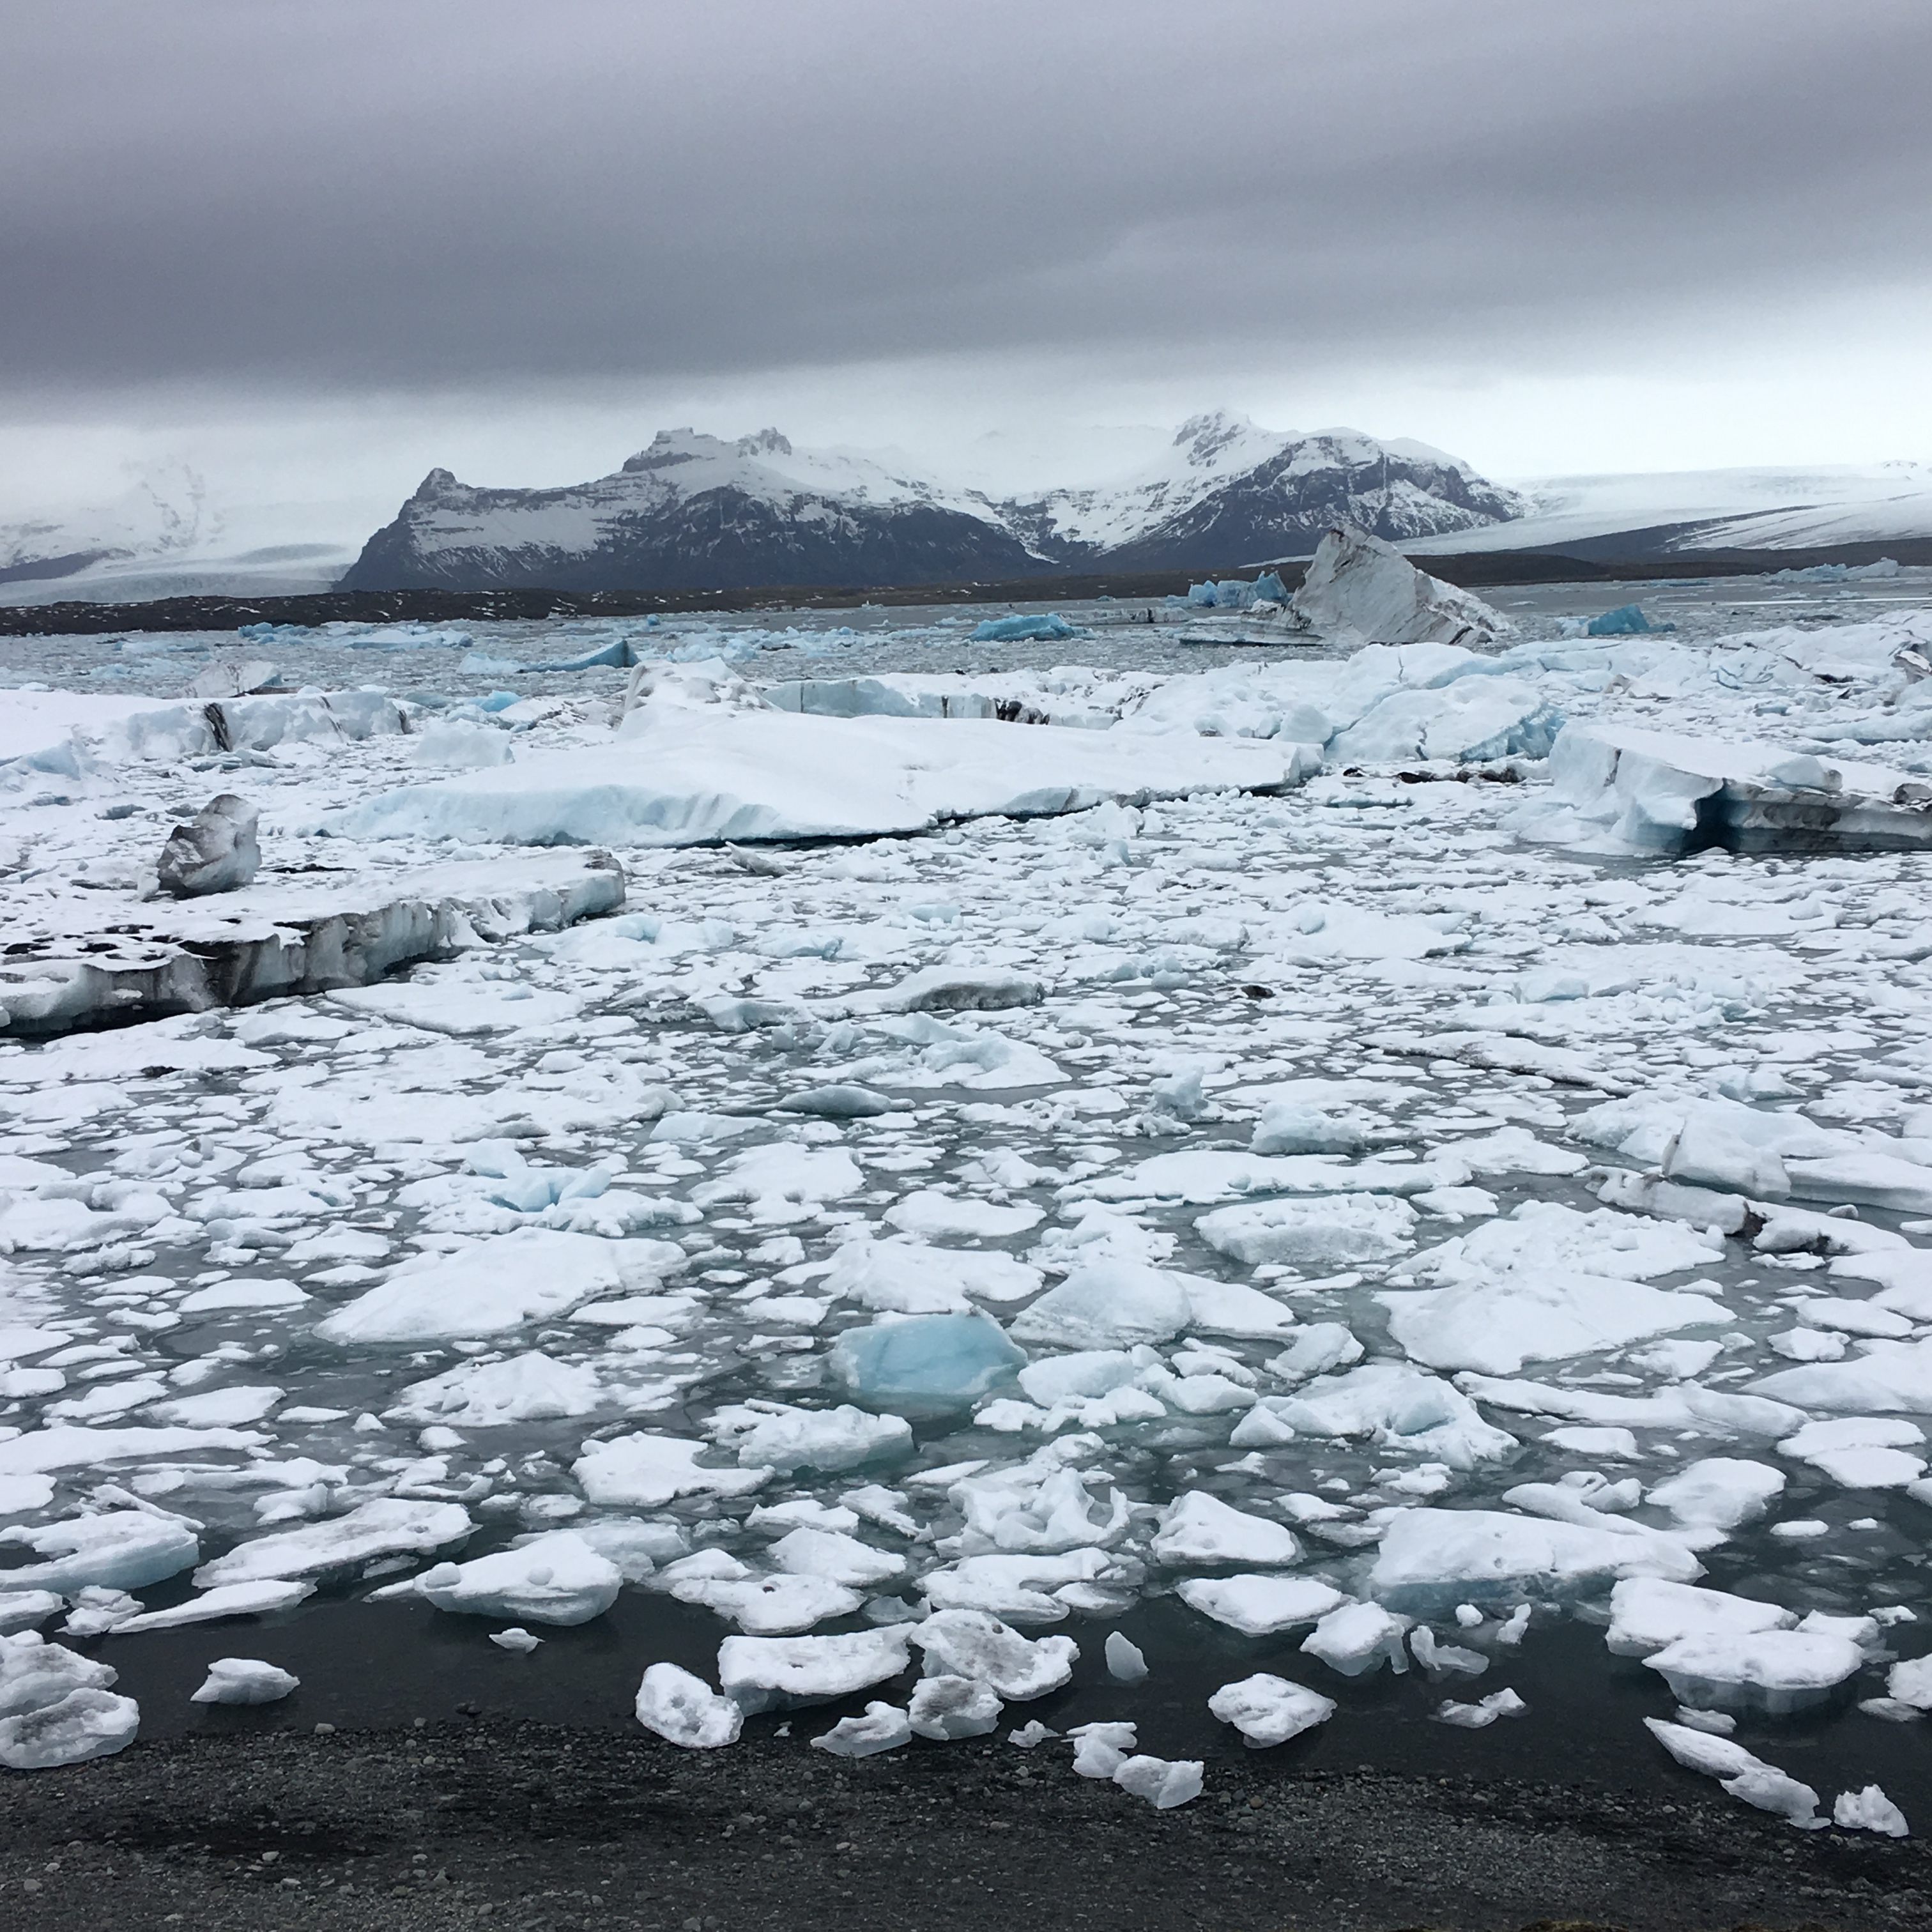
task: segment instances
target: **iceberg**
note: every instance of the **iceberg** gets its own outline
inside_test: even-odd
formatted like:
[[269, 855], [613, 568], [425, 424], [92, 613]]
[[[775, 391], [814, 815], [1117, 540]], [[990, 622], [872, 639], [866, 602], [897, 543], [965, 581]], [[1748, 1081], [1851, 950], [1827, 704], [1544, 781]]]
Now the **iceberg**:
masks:
[[830, 1371], [847, 1389], [866, 1402], [938, 1415], [970, 1406], [992, 1389], [1010, 1380], [1028, 1358], [988, 1316], [974, 1313], [908, 1316], [847, 1330], [838, 1337], [829, 1354]]
[[1354, 526], [1344, 524], [1326, 532], [1289, 608], [1325, 637], [1357, 636], [1371, 644], [1432, 643], [1480, 647], [1492, 644], [1514, 628], [1498, 613], [1472, 596], [1417, 569], [1393, 546]]

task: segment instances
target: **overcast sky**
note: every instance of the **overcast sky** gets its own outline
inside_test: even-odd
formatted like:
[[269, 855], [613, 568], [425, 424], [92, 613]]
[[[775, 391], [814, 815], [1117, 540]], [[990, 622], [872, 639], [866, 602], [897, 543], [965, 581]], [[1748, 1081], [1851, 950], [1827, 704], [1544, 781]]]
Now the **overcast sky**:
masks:
[[108, 490], [124, 461], [185, 456], [231, 490], [391, 506], [435, 462], [480, 482], [561, 482], [608, 470], [658, 426], [690, 422], [730, 435], [774, 422], [801, 442], [900, 446], [931, 461], [1022, 473], [1091, 471], [1138, 446], [1096, 433], [1229, 405], [1277, 428], [1343, 424], [1447, 446], [1493, 475], [1932, 456], [1932, 10], [1922, 0], [0, 0], [7, 82], [0, 150], [0, 511]]

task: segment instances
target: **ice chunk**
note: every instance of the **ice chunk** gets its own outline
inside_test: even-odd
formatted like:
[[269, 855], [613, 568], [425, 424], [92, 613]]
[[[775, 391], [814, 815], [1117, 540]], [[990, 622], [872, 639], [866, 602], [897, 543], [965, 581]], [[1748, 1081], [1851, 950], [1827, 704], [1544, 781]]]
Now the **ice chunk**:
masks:
[[414, 1591], [444, 1611], [567, 1626], [584, 1623], [607, 1611], [620, 1592], [623, 1580], [619, 1568], [572, 1531], [561, 1530], [536, 1537], [526, 1543], [460, 1564], [440, 1563], [412, 1580]]
[[986, 1683], [1006, 1701], [1027, 1701], [1046, 1694], [1068, 1682], [1080, 1650], [1072, 1639], [1060, 1636], [1030, 1640], [992, 1615], [973, 1610], [943, 1610], [911, 1628], [909, 1639], [923, 1652], [923, 1672], [929, 1676], [957, 1676]]
[[1924, 1437], [1918, 1426], [1900, 1418], [1860, 1416], [1811, 1423], [1778, 1444], [1779, 1453], [1805, 1462], [1835, 1483], [1848, 1488], [1901, 1488], [1924, 1475], [1926, 1458], [1911, 1451], [1924, 1448]]
[[682, 1251], [670, 1243], [617, 1240], [550, 1229], [521, 1228], [450, 1255], [429, 1254], [398, 1269], [386, 1281], [318, 1324], [314, 1333], [323, 1340], [344, 1345], [492, 1336], [537, 1320], [555, 1318], [601, 1295], [643, 1288], [683, 1259]]
[[1707, 1630], [1685, 1635], [1643, 1660], [1646, 1666], [1661, 1674], [1680, 1702], [1696, 1706], [1763, 1710], [1780, 1716], [1825, 1702], [1832, 1690], [1862, 1669], [1865, 1658], [1858, 1646], [1841, 1636], [1781, 1628], [1742, 1632]]
[[997, 1302], [1017, 1300], [1036, 1292], [1044, 1282], [1042, 1272], [997, 1250], [977, 1252], [944, 1249], [908, 1240], [874, 1241], [861, 1239], [841, 1246], [822, 1284], [827, 1292], [880, 1311], [910, 1315], [968, 1312], [974, 1298]]
[[1191, 1318], [1191, 1306], [1182, 1277], [1143, 1263], [1102, 1260], [1076, 1268], [1015, 1318], [1010, 1331], [1018, 1341], [1082, 1349], [1102, 1349], [1163, 1341], [1183, 1331]]
[[1246, 1264], [1311, 1264], [1324, 1265], [1388, 1259], [1409, 1249], [1415, 1214], [1406, 1202], [1364, 1192], [1303, 1200], [1280, 1200], [1237, 1205], [1216, 1210], [1196, 1220], [1196, 1229], [1213, 1248]]
[[746, 1714], [738, 1702], [712, 1691], [702, 1679], [674, 1664], [660, 1661], [646, 1667], [635, 1700], [635, 1714], [640, 1724], [671, 1743], [689, 1748], [717, 1749], [737, 1742]]
[[719, 1651], [719, 1678], [724, 1693], [748, 1714], [778, 1708], [825, 1702], [854, 1694], [902, 1673], [908, 1667], [909, 1628], [901, 1624], [844, 1635], [768, 1638], [732, 1636], [724, 1640]]
[[1293, 1534], [1280, 1524], [1239, 1510], [1205, 1492], [1190, 1491], [1171, 1505], [1151, 1549], [1156, 1561], [1172, 1568], [1216, 1564], [1252, 1565], [1288, 1564], [1300, 1560], [1300, 1547]]
[[1918, 1711], [1932, 1711], [1932, 1654], [1895, 1664], [1888, 1673], [1887, 1688], [1889, 1700]]
[[1192, 1609], [1248, 1636], [1264, 1636], [1298, 1625], [1314, 1623], [1349, 1601], [1340, 1592], [1316, 1580], [1245, 1575], [1225, 1578], [1188, 1580], [1178, 1585], [1177, 1593]]
[[961, 1676], [926, 1676], [915, 1686], [908, 1711], [911, 1730], [918, 1735], [941, 1742], [991, 1734], [996, 1726], [1004, 1708], [1000, 1699], [989, 1684]]
[[0, 1546], [26, 1546], [47, 1560], [0, 1572], [0, 1586], [8, 1590], [44, 1588], [70, 1595], [88, 1586], [130, 1591], [164, 1580], [196, 1563], [200, 1546], [194, 1528], [178, 1518], [123, 1508], [29, 1528], [15, 1527], [0, 1532]]
[[1287, 1348], [1270, 1359], [1267, 1365], [1270, 1372], [1286, 1380], [1318, 1376], [1360, 1360], [1364, 1351], [1361, 1344], [1345, 1324], [1334, 1322], [1308, 1324], [1300, 1330]]
[[190, 1696], [191, 1702], [206, 1704], [254, 1705], [280, 1701], [299, 1687], [300, 1678], [284, 1670], [260, 1660], [225, 1658], [215, 1660], [208, 1665], [207, 1679]]
[[1109, 1632], [1104, 1648], [1104, 1656], [1108, 1673], [1116, 1682], [1132, 1682], [1140, 1681], [1150, 1673], [1142, 1652], [1120, 1631]]
[[322, 1575], [392, 1555], [422, 1555], [466, 1538], [473, 1526], [465, 1508], [454, 1504], [380, 1497], [358, 1506], [344, 1516], [246, 1541], [196, 1570], [193, 1580], [199, 1588]]
[[1415, 1508], [1400, 1511], [1388, 1523], [1369, 1581], [1377, 1598], [1425, 1614], [1438, 1613], [1464, 1600], [1485, 1606], [1534, 1600], [1571, 1600], [1595, 1593], [1627, 1576], [1654, 1576], [1688, 1583], [1702, 1572], [1694, 1552], [1677, 1539], [1607, 1516], [1603, 1528], [1480, 1510]]
[[404, 1388], [397, 1403], [385, 1412], [386, 1420], [415, 1425], [438, 1424], [458, 1428], [496, 1427], [523, 1422], [589, 1415], [598, 1408], [604, 1392], [596, 1372], [586, 1366], [560, 1362], [534, 1349], [494, 1363], [463, 1364], [442, 1374]]
[[770, 1547], [770, 1558], [780, 1569], [797, 1575], [820, 1577], [841, 1585], [862, 1588], [903, 1580], [908, 1566], [903, 1558], [876, 1549], [851, 1536], [834, 1531], [800, 1526], [780, 1538]]
[[117, 1681], [118, 1672], [59, 1645], [46, 1642], [37, 1633], [30, 1631], [0, 1639], [0, 1718], [41, 1710], [76, 1690], [105, 1690]]
[[819, 1412], [758, 1400], [720, 1409], [714, 1414], [710, 1427], [748, 1468], [755, 1464], [788, 1474], [806, 1468], [832, 1473], [901, 1456], [913, 1446], [910, 1424], [897, 1415], [875, 1415], [848, 1404]]
[[1772, 1500], [1783, 1492], [1787, 1481], [1784, 1472], [1767, 1465], [1741, 1458], [1707, 1458], [1688, 1465], [1679, 1474], [1651, 1488], [1646, 1499], [1654, 1506], [1664, 1508], [1686, 1528], [1725, 1532], [1763, 1515]]
[[680, 1601], [703, 1606], [755, 1636], [778, 1636], [802, 1631], [830, 1618], [849, 1615], [860, 1608], [862, 1600], [857, 1592], [821, 1577], [790, 1575], [709, 1576], [698, 1574], [676, 1576], [667, 1572], [670, 1593]]
[[140, 1712], [135, 1700], [96, 1688], [75, 1688], [52, 1703], [0, 1718], [0, 1765], [19, 1771], [43, 1769], [82, 1762], [118, 1752], [133, 1741], [138, 1729]]
[[1815, 1791], [1754, 1756], [1727, 1738], [1646, 1717], [1644, 1724], [1675, 1760], [1688, 1768], [1718, 1779], [1726, 1792], [1744, 1802], [1782, 1816], [1799, 1829], [1822, 1828], [1824, 1821], [1816, 1817], [1818, 1798]]
[[1330, 1719], [1337, 1707], [1334, 1700], [1280, 1676], [1263, 1672], [1220, 1688], [1208, 1700], [1208, 1709], [1215, 1718], [1237, 1728], [1251, 1747], [1264, 1748], [1280, 1744]]
[[742, 1496], [763, 1486], [774, 1473], [770, 1466], [723, 1469], [700, 1466], [696, 1460], [706, 1446], [701, 1443], [646, 1431], [588, 1444], [572, 1471], [590, 1502], [603, 1506], [662, 1506], [682, 1496]]
[[847, 1084], [834, 1084], [802, 1090], [777, 1103], [782, 1110], [804, 1113], [830, 1119], [870, 1118], [892, 1111], [895, 1104], [886, 1097], [862, 1087]]
[[1632, 603], [1616, 607], [1588, 620], [1582, 634], [1590, 637], [1633, 635], [1676, 629], [1674, 624], [1652, 625], [1637, 604]]
[[1143, 1798], [1160, 1810], [1178, 1808], [1199, 1796], [1204, 1785], [1202, 1761], [1171, 1761], [1142, 1754], [1127, 1759], [1112, 1774], [1112, 1780], [1130, 1794]]
[[1111, 1780], [1114, 1772], [1137, 1748], [1136, 1726], [1130, 1721], [1095, 1721], [1072, 1728], [1068, 1735], [1076, 1741], [1072, 1767], [1077, 1775], [1096, 1780]]
[[1060, 1735], [1035, 1719], [1008, 1733], [1007, 1742], [1017, 1748], [1030, 1750], [1036, 1748], [1041, 1744], [1056, 1738]]
[[1088, 634], [1056, 612], [1034, 616], [1022, 615], [983, 620], [971, 634], [971, 641], [1056, 641]]
[[189, 824], [176, 826], [164, 844], [158, 862], [161, 890], [176, 898], [199, 897], [235, 890], [253, 883], [260, 864], [256, 810], [235, 794], [224, 794], [214, 799]]
[[490, 1634], [489, 1640], [494, 1646], [517, 1654], [529, 1655], [544, 1641], [519, 1626], [512, 1626], [502, 1630]]
[[65, 1608], [64, 1598], [56, 1593], [41, 1589], [17, 1591], [10, 1588], [0, 1592], [0, 1638], [34, 1628]]
[[1299, 1647], [1304, 1653], [1315, 1656], [1343, 1676], [1354, 1677], [1375, 1670], [1385, 1660], [1398, 1675], [1408, 1669], [1403, 1640], [1409, 1620], [1390, 1613], [1378, 1603], [1351, 1603], [1327, 1613]]
[[1458, 1728], [1469, 1729], [1484, 1728], [1502, 1718], [1519, 1716], [1528, 1708], [1526, 1703], [1512, 1690], [1504, 1688], [1490, 1694], [1474, 1704], [1444, 1700], [1433, 1714], [1437, 1720]]
[[839, 1756], [862, 1758], [899, 1748], [910, 1742], [913, 1732], [908, 1712], [884, 1702], [868, 1702], [863, 1717], [844, 1718], [829, 1732], [811, 1740], [812, 1748]]
[[982, 1313], [910, 1316], [848, 1330], [839, 1336], [829, 1354], [828, 1367], [847, 1389], [869, 1402], [937, 1414], [967, 1407], [1012, 1376], [1028, 1359], [994, 1322]]
[[1611, 1594], [1611, 1622], [1606, 1636], [1606, 1647], [1621, 1656], [1646, 1658], [1684, 1637], [1717, 1633], [1740, 1634], [1792, 1628], [1798, 1621], [1796, 1613], [1780, 1607], [1718, 1591], [1646, 1576], [1618, 1582]]
[[292, 1607], [314, 1594], [317, 1586], [310, 1582], [293, 1580], [270, 1580], [221, 1586], [208, 1590], [184, 1603], [163, 1610], [144, 1612], [117, 1621], [110, 1633], [116, 1636], [176, 1628], [234, 1616], [266, 1614]]
[[1838, 1795], [1833, 1808], [1833, 1822], [1841, 1828], [1868, 1830], [1893, 1838], [1904, 1838], [1910, 1834], [1910, 1828], [1903, 1814], [1875, 1783], [1856, 1792], [1846, 1791]]
[[1306, 1383], [1293, 1396], [1270, 1400], [1269, 1407], [1282, 1423], [1299, 1434], [1330, 1437], [1372, 1436], [1378, 1442], [1429, 1456], [1460, 1469], [1512, 1456], [1520, 1447], [1515, 1438], [1485, 1421], [1472, 1400], [1441, 1377], [1397, 1364], [1379, 1362]]

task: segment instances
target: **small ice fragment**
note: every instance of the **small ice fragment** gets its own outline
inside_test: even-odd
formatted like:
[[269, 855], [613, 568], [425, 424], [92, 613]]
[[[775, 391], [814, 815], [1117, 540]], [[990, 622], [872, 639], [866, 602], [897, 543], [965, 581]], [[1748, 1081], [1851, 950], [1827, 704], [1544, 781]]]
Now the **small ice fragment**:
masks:
[[923, 1673], [929, 1676], [961, 1676], [986, 1683], [1004, 1700], [1022, 1702], [1048, 1694], [1068, 1682], [1080, 1651], [1072, 1640], [1060, 1635], [1031, 1640], [986, 1612], [962, 1609], [940, 1611], [910, 1630], [910, 1641], [924, 1652]]
[[1482, 1674], [1488, 1667], [1489, 1660], [1480, 1654], [1460, 1646], [1439, 1642], [1428, 1625], [1420, 1624], [1410, 1633], [1409, 1643], [1416, 1660], [1432, 1679], [1451, 1673], [1473, 1676]]
[[1736, 1731], [1737, 1718], [1729, 1713], [1681, 1707], [1676, 1712], [1676, 1721], [1684, 1726], [1714, 1736], [1729, 1737]]
[[1513, 1690], [1505, 1688], [1491, 1694], [1473, 1705], [1445, 1700], [1434, 1713], [1436, 1720], [1460, 1728], [1474, 1729], [1486, 1727], [1502, 1718], [1520, 1715], [1528, 1706]]
[[1060, 1735], [1037, 1720], [1031, 1720], [1026, 1724], [1009, 1732], [1007, 1740], [1010, 1744], [1024, 1750], [1031, 1750], [1046, 1742], [1056, 1739]]
[[292, 1673], [260, 1660], [226, 1658], [210, 1663], [206, 1681], [191, 1695], [190, 1701], [206, 1704], [251, 1705], [278, 1702], [298, 1688], [300, 1680]]
[[500, 1631], [489, 1634], [489, 1640], [494, 1645], [506, 1650], [526, 1655], [530, 1654], [543, 1640], [520, 1626], [513, 1626]]
[[1409, 1623], [1372, 1602], [1348, 1604], [1324, 1616], [1300, 1647], [1303, 1652], [1316, 1657], [1345, 1676], [1354, 1677], [1376, 1670], [1385, 1660], [1398, 1675], [1408, 1668], [1402, 1640]]
[[913, 1734], [908, 1711], [881, 1701], [868, 1703], [864, 1717], [844, 1718], [829, 1732], [811, 1741], [812, 1747], [837, 1756], [858, 1758], [899, 1748], [909, 1742]]
[[910, 1702], [909, 1716], [912, 1730], [918, 1735], [940, 1742], [990, 1734], [995, 1728], [1004, 1706], [990, 1686], [964, 1677], [946, 1676], [924, 1678], [915, 1687]]
[[1148, 1668], [1142, 1652], [1118, 1630], [1109, 1634], [1105, 1644], [1105, 1660], [1110, 1675], [1118, 1682], [1133, 1683], [1148, 1676]]
[[1484, 1620], [1484, 1612], [1473, 1604], [1465, 1604], [1456, 1606], [1454, 1614], [1458, 1626], [1466, 1630], [1479, 1628]]
[[1073, 1768], [1078, 1775], [1097, 1780], [1111, 1780], [1115, 1770], [1137, 1749], [1136, 1725], [1126, 1721], [1096, 1721], [1074, 1727], [1066, 1734], [1077, 1741]]
[[1184, 1804], [1200, 1794], [1203, 1786], [1203, 1763], [1198, 1760], [1168, 1761], [1149, 1756], [1136, 1756], [1125, 1760], [1112, 1774], [1113, 1781], [1132, 1795], [1144, 1798], [1158, 1809], [1166, 1810]]
[[1870, 1830], [1892, 1838], [1909, 1836], [1909, 1827], [1904, 1816], [1876, 1783], [1856, 1792], [1846, 1792], [1838, 1795], [1833, 1808], [1833, 1822], [1842, 1828]]
[[735, 1743], [740, 1733], [745, 1713], [736, 1701], [714, 1692], [702, 1679], [674, 1664], [661, 1661], [647, 1667], [635, 1700], [634, 1712], [639, 1723], [671, 1743], [688, 1748], [718, 1748]]
[[1222, 1687], [1208, 1700], [1208, 1709], [1216, 1718], [1234, 1726], [1252, 1747], [1269, 1747], [1284, 1742], [1330, 1718], [1336, 1708], [1336, 1701], [1276, 1675], [1262, 1672]]

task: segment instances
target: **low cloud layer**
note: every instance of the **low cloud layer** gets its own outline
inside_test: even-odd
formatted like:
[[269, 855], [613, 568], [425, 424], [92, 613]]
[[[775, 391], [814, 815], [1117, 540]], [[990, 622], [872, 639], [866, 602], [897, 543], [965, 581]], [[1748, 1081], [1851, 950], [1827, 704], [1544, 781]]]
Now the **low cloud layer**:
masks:
[[1290, 383], [1324, 368], [1374, 369], [1388, 389], [1444, 362], [1490, 380], [1602, 368], [1756, 341], [1795, 302], [1887, 304], [1932, 280], [1924, 215], [1932, 190], [1922, 78], [1932, 67], [1932, 14], [1914, 0], [1826, 10], [1796, 0], [1628, 0], [1612, 9], [1376, 0], [1346, 8], [1228, 0], [1186, 10], [1141, 0], [926, 8], [867, 0], [678, 8], [622, 0], [338, 0], [316, 8], [244, 0], [70, 0], [5, 7], [10, 106], [0, 128], [1, 409], [19, 422], [178, 387], [344, 398], [628, 382], [656, 391], [950, 358], [997, 392], [1001, 368], [1066, 366], [1141, 386], [1166, 368], [1204, 405], [1228, 398], [1217, 370]]

